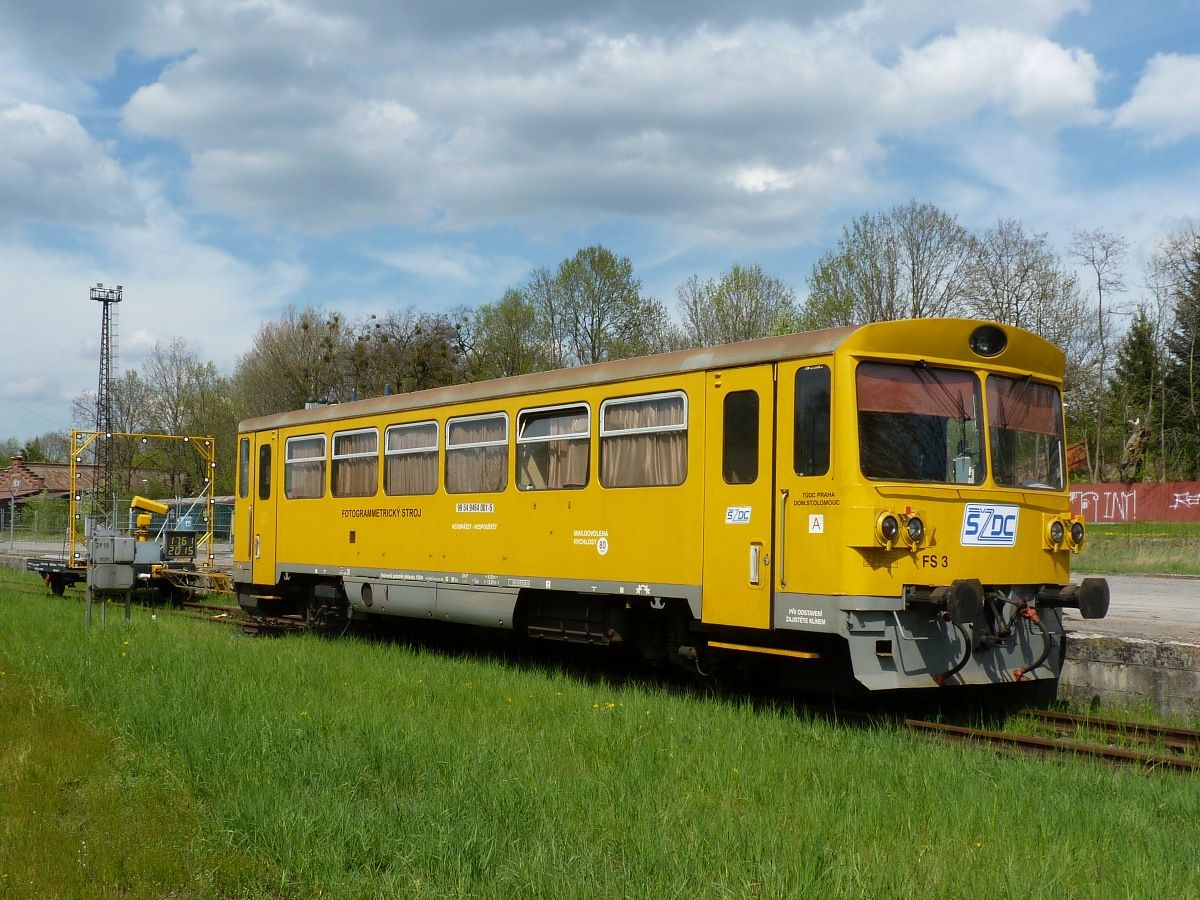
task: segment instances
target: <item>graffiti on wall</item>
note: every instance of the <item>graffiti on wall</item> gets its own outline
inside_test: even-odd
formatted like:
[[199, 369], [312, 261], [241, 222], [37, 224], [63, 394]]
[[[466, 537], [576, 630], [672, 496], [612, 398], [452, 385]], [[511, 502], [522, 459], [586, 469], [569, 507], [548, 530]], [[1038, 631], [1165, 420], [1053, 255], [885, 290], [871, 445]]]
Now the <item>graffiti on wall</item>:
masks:
[[1071, 486], [1070, 499], [1072, 512], [1090, 522], [1185, 521], [1200, 521], [1200, 482], [1169, 482], [1163, 483], [1107, 484], [1083, 484]]

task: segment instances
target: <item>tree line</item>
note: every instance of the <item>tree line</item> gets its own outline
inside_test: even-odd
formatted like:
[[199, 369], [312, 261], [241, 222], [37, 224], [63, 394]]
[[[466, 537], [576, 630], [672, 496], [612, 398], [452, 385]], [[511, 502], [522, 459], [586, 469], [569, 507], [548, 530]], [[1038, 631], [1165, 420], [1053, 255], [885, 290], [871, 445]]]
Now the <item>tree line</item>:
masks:
[[[351, 320], [336, 310], [289, 308], [277, 319], [263, 323], [232, 373], [222, 374], [181, 339], [157, 347], [140, 369], [123, 373], [112, 388], [114, 428], [121, 431], [213, 435], [219, 440], [218, 492], [232, 491], [234, 440], [239, 419], [303, 407], [308, 402], [335, 402], [812, 329], [905, 318], [960, 316], [994, 320], [1036, 332], [1065, 350], [1067, 362], [1065, 393], [1069, 441], [1085, 449], [1077, 480], [1195, 480], [1200, 474], [1200, 235], [1191, 224], [1163, 237], [1136, 286], [1124, 280], [1129, 251], [1125, 238], [1102, 229], [1077, 231], [1063, 252], [1017, 220], [1006, 218], [974, 233], [935, 205], [911, 202], [855, 218], [811, 268], [803, 301], [787, 283], [755, 265], [735, 264], [715, 278], [692, 275], [677, 286], [674, 316], [662, 300], [647, 296], [630, 260], [602, 246], [585, 247], [553, 269], [540, 267], [492, 301], [437, 313], [401, 307]], [[118, 460], [124, 468], [156, 466], [171, 493], [194, 491], [199, 473], [185, 448], [153, 449], [130, 443]], [[22, 449], [28, 458], [66, 458], [66, 437], [50, 432], [21, 447], [0, 441], [0, 459]], [[94, 393], [83, 393], [72, 411], [79, 428], [94, 424]]]

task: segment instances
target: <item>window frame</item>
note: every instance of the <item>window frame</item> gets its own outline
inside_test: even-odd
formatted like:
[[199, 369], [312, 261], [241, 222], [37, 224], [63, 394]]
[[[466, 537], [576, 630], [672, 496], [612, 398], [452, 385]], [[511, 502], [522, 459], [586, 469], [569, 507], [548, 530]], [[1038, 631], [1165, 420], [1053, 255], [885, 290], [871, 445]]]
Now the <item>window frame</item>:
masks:
[[[379, 430], [377, 426], [367, 426], [333, 432], [328, 445], [329, 453], [329, 486], [330, 496], [340, 499], [348, 499], [377, 496], [380, 487], [379, 470]], [[373, 491], [365, 494], [344, 494], [336, 492], [337, 478], [337, 465], [339, 461], [353, 460], [373, 458], [376, 465]], [[370, 434], [375, 437], [375, 450], [347, 453], [337, 453], [338, 438]]]
[[251, 459], [251, 439], [247, 436], [239, 436], [238, 465], [238, 499], [247, 499], [250, 493]]
[[[385, 427], [383, 442], [383, 469], [382, 488], [385, 496], [429, 496], [436, 493], [443, 480], [439, 457], [441, 453], [441, 423], [436, 419], [424, 419], [413, 422], [393, 423]], [[420, 493], [396, 492], [389, 490], [388, 467], [388, 459], [394, 457], [429, 453], [435, 454], [435, 485], [431, 491]], [[431, 446], [407, 448], [393, 450], [388, 448], [390, 434], [394, 431], [424, 427], [433, 426], [433, 442]]]
[[[678, 487], [686, 483], [688, 475], [688, 454], [691, 442], [685, 447], [682, 476], [678, 482], [643, 484], [608, 484], [604, 478], [604, 439], [608, 437], [623, 437], [683, 432], [686, 440], [690, 429], [690, 401], [686, 391], [678, 389], [651, 393], [630, 395], [605, 399], [600, 406], [598, 437], [599, 478], [601, 486], [607, 489]], [[660, 426], [643, 426], [628, 428], [607, 428], [605, 422], [608, 407], [644, 403], [675, 398], [682, 400], [682, 423]]]
[[[462, 494], [502, 493], [507, 490], [509, 483], [509, 469], [511, 462], [511, 456], [509, 452], [511, 432], [509, 413], [504, 410], [497, 410], [493, 412], [447, 417], [445, 425], [445, 458], [443, 464], [443, 485], [447, 493]], [[458, 450], [485, 449], [489, 447], [503, 447], [505, 451], [503, 484], [498, 489], [474, 490], [463, 490], [451, 489], [448, 469], [450, 464], [450, 452]], [[460, 423], [480, 421], [501, 418], [504, 423], [504, 438], [487, 441], [477, 441], [451, 445], [452, 426]]]
[[[755, 388], [741, 388], [724, 393], [721, 403], [721, 468], [723, 484], [730, 486], [750, 486], [758, 482], [760, 471], [762, 412], [763, 403], [759, 390]], [[732, 464], [739, 448], [737, 444], [730, 439], [741, 436], [730, 428], [731, 409], [729, 401], [744, 396], [753, 397], [753, 429], [750, 433], [753, 439], [752, 445], [742, 445], [740, 449], [753, 451], [745, 456], [753, 466], [752, 478], [739, 477]], [[748, 410], [734, 411], [736, 415], [739, 411], [744, 416]]]
[[[798, 365], [793, 374], [792, 395], [792, 453], [791, 468], [794, 475], [800, 478], [818, 478], [829, 477], [833, 464], [833, 420], [835, 407], [834, 400], [834, 374], [831, 364], [825, 361]], [[821, 471], [801, 472], [798, 465], [801, 447], [799, 429], [799, 422], [801, 391], [801, 381], [807, 373], [818, 371], [822, 371], [824, 384], [828, 392], [828, 402], [824, 408], [826, 416], [824, 435], [824, 467]], [[810, 441], [806, 449], [814, 448]]]
[[[581, 440], [587, 442], [588, 465], [585, 480], [582, 484], [558, 487], [538, 487], [533, 485], [523, 486], [518, 482], [517, 487], [519, 491], [537, 492], [551, 490], [581, 490], [591, 483], [591, 464], [592, 413], [591, 404], [585, 401], [575, 401], [567, 403], [521, 409], [516, 416], [515, 452], [517, 465], [519, 470], [522, 445]], [[526, 437], [522, 434], [524, 423], [532, 416], [566, 410], [580, 410], [584, 412], [585, 422], [584, 431], [544, 436]]]
[[[323, 499], [326, 495], [329, 470], [329, 436], [323, 433], [313, 433], [302, 435], [297, 435], [286, 438], [285, 443], [284, 470], [284, 498], [290, 500]], [[300, 464], [310, 464], [319, 461], [322, 466], [321, 491], [318, 495], [294, 495], [288, 491], [288, 466]], [[303, 441], [312, 441], [318, 439], [322, 442], [322, 452], [321, 456], [302, 457], [294, 459], [290, 458], [290, 449], [293, 444]]]

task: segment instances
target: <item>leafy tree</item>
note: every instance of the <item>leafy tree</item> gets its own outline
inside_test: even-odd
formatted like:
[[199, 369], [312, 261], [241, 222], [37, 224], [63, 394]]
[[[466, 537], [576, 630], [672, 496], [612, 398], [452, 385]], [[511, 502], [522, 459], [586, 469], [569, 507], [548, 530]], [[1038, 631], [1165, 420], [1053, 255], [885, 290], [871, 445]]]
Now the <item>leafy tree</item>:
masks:
[[1173, 301], [1173, 326], [1167, 338], [1169, 361], [1166, 371], [1167, 401], [1170, 405], [1169, 415], [1177, 424], [1181, 446], [1180, 463], [1184, 477], [1195, 478], [1200, 472], [1200, 232], [1190, 225], [1164, 239], [1157, 260]]
[[544, 322], [551, 331], [551, 339], [561, 347], [561, 357], [568, 363], [581, 365], [645, 354], [653, 349], [650, 334], [646, 326], [647, 317], [661, 316], [661, 306], [642, 298], [640, 281], [633, 275], [632, 263], [628, 257], [618, 257], [602, 246], [596, 245], [579, 250], [575, 256], [562, 262], [548, 288], [542, 313]]
[[545, 348], [539, 333], [537, 309], [520, 289], [510, 287], [499, 301], [480, 305], [475, 311], [473, 323], [473, 344], [471, 356], [471, 373], [474, 378], [483, 379], [516, 375], [539, 371], [547, 368]]
[[683, 337], [690, 346], [709, 346], [761, 337], [790, 330], [796, 315], [795, 294], [781, 279], [767, 275], [758, 264], [746, 267], [736, 264], [718, 278], [701, 282], [697, 275], [692, 275], [677, 288], [677, 297], [683, 320]]
[[[1108, 402], [1115, 428], [1119, 434], [1123, 426], [1129, 437], [1127, 444], [1148, 443], [1156, 413], [1156, 401], [1161, 403], [1158, 385], [1161, 378], [1163, 357], [1157, 337], [1157, 326], [1145, 304], [1138, 307], [1128, 330], [1117, 346], [1114, 370], [1109, 383]], [[1121, 475], [1126, 480], [1134, 480], [1154, 469], [1151, 453], [1147, 452], [1139, 458], [1122, 458]]]

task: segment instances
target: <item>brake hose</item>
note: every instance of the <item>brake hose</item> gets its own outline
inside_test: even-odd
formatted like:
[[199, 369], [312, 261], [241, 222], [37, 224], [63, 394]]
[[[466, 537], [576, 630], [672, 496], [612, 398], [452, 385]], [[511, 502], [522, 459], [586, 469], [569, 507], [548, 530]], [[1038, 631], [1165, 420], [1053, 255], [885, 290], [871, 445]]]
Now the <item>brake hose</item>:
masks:
[[1019, 615], [1033, 622], [1040, 629], [1043, 643], [1042, 652], [1034, 663], [1027, 667], [1014, 669], [1013, 675], [1016, 682], [1020, 682], [1025, 674], [1033, 671], [1042, 666], [1049, 654], [1051, 645], [1051, 638], [1045, 626], [1041, 621], [1036, 609], [1027, 606], [1021, 609]]
[[960, 623], [950, 620], [953, 625], [957, 628], [961, 635], [964, 643], [964, 650], [962, 658], [949, 670], [939, 675], [934, 678], [935, 682], [939, 687], [943, 686], [946, 680], [959, 672], [966, 664], [970, 658], [972, 647], [972, 643], [971, 638], [965, 627]]

